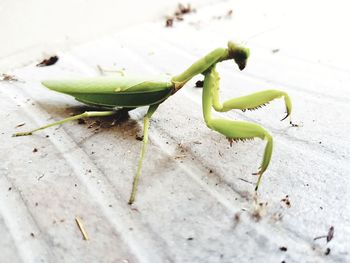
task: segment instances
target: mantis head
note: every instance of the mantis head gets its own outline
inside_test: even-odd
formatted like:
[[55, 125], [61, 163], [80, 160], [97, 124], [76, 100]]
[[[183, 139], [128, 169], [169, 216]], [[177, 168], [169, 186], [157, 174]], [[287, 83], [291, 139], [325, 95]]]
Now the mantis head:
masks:
[[239, 45], [230, 41], [228, 43], [228, 47], [229, 57], [233, 59], [234, 59], [240, 70], [243, 70], [245, 67], [246, 66], [247, 60], [250, 54], [250, 50], [249, 49]]

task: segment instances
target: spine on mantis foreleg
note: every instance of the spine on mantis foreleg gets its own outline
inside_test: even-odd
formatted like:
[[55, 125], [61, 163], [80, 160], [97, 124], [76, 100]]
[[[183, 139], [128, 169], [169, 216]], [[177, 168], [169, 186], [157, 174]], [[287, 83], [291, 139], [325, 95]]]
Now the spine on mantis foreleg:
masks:
[[[257, 92], [253, 94], [236, 98], [231, 99], [221, 104], [219, 100], [219, 95], [218, 91], [214, 92], [213, 93], [213, 100], [214, 108], [218, 111], [222, 111], [224, 112], [232, 109], [234, 104], [234, 108], [238, 109], [247, 110], [245, 109], [252, 110], [256, 109], [260, 106], [273, 100], [277, 98], [284, 97], [287, 115], [282, 120], [286, 118], [291, 114], [292, 108], [292, 103], [289, 95], [285, 92], [278, 90], [265, 90], [263, 91]], [[218, 90], [218, 88], [215, 89]], [[213, 90], [214, 91], [214, 87]]]

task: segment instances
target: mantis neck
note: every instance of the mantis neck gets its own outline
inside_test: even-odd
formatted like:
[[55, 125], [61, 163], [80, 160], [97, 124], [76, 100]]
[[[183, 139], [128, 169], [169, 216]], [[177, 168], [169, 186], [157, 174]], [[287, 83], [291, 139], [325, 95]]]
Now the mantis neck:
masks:
[[174, 93], [178, 91], [180, 89], [190, 80], [195, 76], [203, 73], [216, 64], [216, 63], [226, 59], [228, 59], [229, 55], [228, 49], [218, 48], [208, 54], [191, 65], [190, 67], [180, 74], [175, 76], [171, 79], [171, 81], [174, 85]]
[[228, 46], [226, 49], [220, 48], [214, 50], [208, 54], [191, 65], [190, 67], [180, 74], [173, 77], [171, 80], [174, 86], [174, 93], [180, 89], [190, 80], [195, 76], [199, 74], [203, 74], [219, 62], [226, 60], [233, 59], [241, 71], [245, 68], [247, 60], [249, 56], [249, 49], [241, 46], [232, 42], [228, 42]]

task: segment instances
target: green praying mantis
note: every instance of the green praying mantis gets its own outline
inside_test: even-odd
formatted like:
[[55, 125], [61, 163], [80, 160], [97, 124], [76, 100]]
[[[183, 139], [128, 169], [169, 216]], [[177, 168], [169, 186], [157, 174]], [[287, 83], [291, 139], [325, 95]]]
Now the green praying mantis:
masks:
[[277, 90], [266, 90], [240, 97], [231, 99], [221, 103], [219, 97], [219, 75], [216, 69], [216, 64], [223, 61], [233, 59], [241, 71], [245, 68], [250, 53], [249, 49], [233, 42], [228, 42], [227, 48], [217, 48], [193, 64], [182, 73], [171, 78], [153, 78], [145, 79], [125, 77], [102, 77], [71, 80], [48, 80], [42, 81], [43, 85], [52, 90], [73, 96], [78, 101], [88, 105], [98, 107], [99, 111], [89, 111], [25, 132], [17, 133], [13, 136], [23, 136], [30, 135], [34, 132], [82, 118], [93, 117], [99, 117], [115, 115], [120, 108], [131, 110], [143, 106], [148, 106], [148, 110], [144, 117], [143, 136], [143, 142], [135, 176], [133, 182], [129, 203], [134, 203], [137, 191], [143, 161], [148, 141], [148, 132], [151, 117], [157, 109], [169, 96], [173, 95], [195, 76], [203, 73], [204, 79], [202, 101], [203, 116], [207, 127], [222, 134], [230, 140], [242, 140], [258, 138], [267, 140], [261, 165], [256, 174], [258, 177], [255, 188], [257, 192], [262, 176], [270, 164], [273, 148], [273, 138], [265, 129], [254, 123], [212, 117], [212, 108], [218, 112], [225, 112], [235, 109], [244, 110], [250, 110], [258, 108], [276, 98], [284, 97], [287, 115], [282, 120], [286, 119], [291, 114], [292, 106], [291, 100], [287, 93]]

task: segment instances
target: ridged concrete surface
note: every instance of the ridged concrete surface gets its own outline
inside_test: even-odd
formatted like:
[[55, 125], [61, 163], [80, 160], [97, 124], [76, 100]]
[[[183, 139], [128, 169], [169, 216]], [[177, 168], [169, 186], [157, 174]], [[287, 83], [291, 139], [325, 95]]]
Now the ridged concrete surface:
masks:
[[[309, 38], [304, 47], [300, 45], [298, 36], [307, 35], [308, 27], [293, 25], [288, 5], [280, 7], [282, 13], [268, 15], [268, 5], [252, 11], [248, 3], [228, 1], [198, 10], [171, 28], [165, 28], [163, 21], [136, 26], [58, 54], [59, 60], [55, 66], [39, 68], [34, 64], [12, 71], [21, 82], [0, 82], [1, 153], [0, 178], [0, 262], [289, 262], [349, 262], [350, 258], [349, 156], [349, 94], [350, 74], [342, 57], [336, 58], [318, 42], [317, 34]], [[26, 130], [82, 112], [87, 108], [70, 97], [50, 91], [40, 85], [41, 80], [50, 78], [94, 76], [99, 74], [96, 65], [121, 69], [127, 74], [178, 74], [198, 58], [217, 47], [224, 47], [229, 39], [246, 41], [251, 50], [251, 58], [246, 69], [240, 73], [232, 63], [226, 62], [217, 67], [221, 77], [221, 100], [248, 94], [263, 89], [282, 89], [289, 93], [293, 101], [293, 121], [301, 126], [296, 128], [279, 121], [284, 115], [283, 100], [277, 100], [257, 111], [244, 113], [237, 111], [214, 115], [258, 123], [270, 131], [274, 138], [275, 146], [272, 161], [264, 177], [257, 198], [253, 194], [255, 178], [251, 173], [257, 170], [261, 159], [264, 143], [259, 140], [243, 143], [235, 143], [231, 148], [225, 137], [208, 129], [203, 122], [201, 108], [201, 89], [193, 88], [197, 78], [161, 105], [151, 121], [150, 138], [136, 202], [131, 208], [127, 203], [141, 144], [135, 137], [142, 135], [142, 120], [145, 108], [130, 112], [130, 118], [124, 121], [102, 118], [87, 119], [84, 125], [73, 122], [39, 132], [32, 136], [12, 138], [12, 133]], [[78, 215], [91, 239], [84, 241], [75, 221]], [[334, 237], [328, 244], [325, 238], [314, 240], [318, 236], [326, 235], [333, 225]], [[250, 25], [248, 14], [254, 15], [256, 25]], [[232, 18], [222, 17], [232, 8]], [[306, 11], [297, 14], [306, 19]], [[318, 52], [309, 47], [323, 49]], [[270, 7], [277, 2], [269, 1]]]

